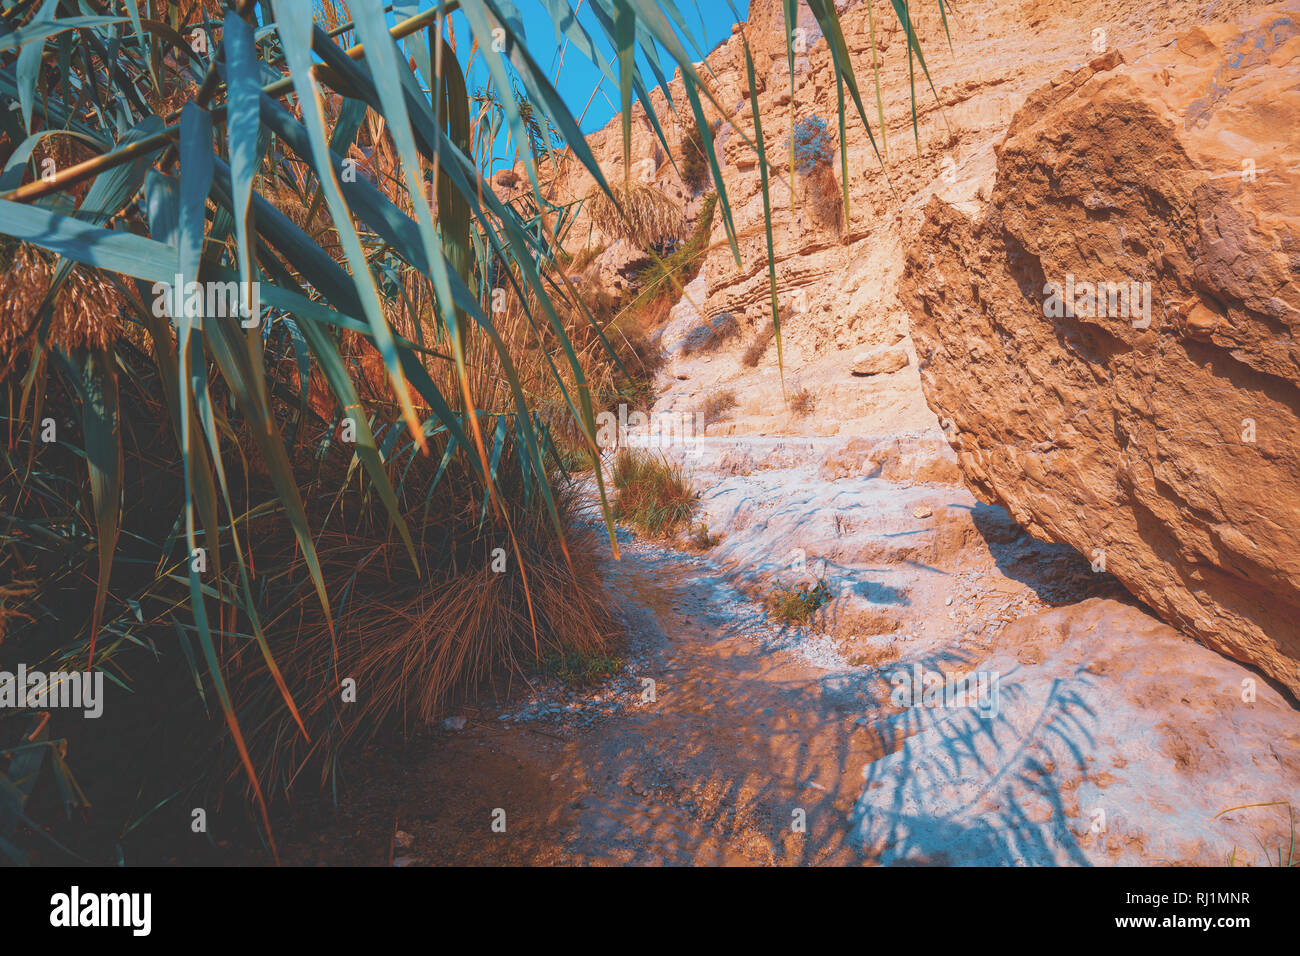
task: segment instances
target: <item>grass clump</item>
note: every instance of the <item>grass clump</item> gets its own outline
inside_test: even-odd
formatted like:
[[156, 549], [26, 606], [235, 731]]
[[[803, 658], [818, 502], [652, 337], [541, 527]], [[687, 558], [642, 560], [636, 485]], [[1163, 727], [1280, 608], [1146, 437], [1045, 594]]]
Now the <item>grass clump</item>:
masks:
[[781, 622], [800, 625], [808, 623], [814, 613], [830, 601], [832, 595], [824, 580], [820, 579], [814, 584], [802, 584], [794, 588], [780, 587], [774, 590], [769, 603], [772, 617]]
[[[691, 132], [683, 138], [680, 169], [683, 182], [693, 193], [699, 193], [711, 182], [711, 174], [703, 140], [703, 136], [700, 127], [696, 124], [691, 126]], [[713, 124], [712, 131], [715, 136], [721, 120]]]
[[700, 410], [704, 417], [705, 424], [713, 423], [722, 419], [731, 409], [736, 408], [738, 404], [734, 390], [728, 389], [711, 393], [705, 400]]
[[640, 449], [623, 448], [619, 453], [614, 465], [613, 482], [616, 493], [613, 512], [615, 518], [630, 525], [638, 531], [653, 536], [670, 536], [690, 521], [698, 495], [681, 464]]
[[798, 387], [789, 394], [788, 404], [791, 412], [800, 417], [808, 416], [816, 409], [816, 397], [810, 390], [804, 387]]

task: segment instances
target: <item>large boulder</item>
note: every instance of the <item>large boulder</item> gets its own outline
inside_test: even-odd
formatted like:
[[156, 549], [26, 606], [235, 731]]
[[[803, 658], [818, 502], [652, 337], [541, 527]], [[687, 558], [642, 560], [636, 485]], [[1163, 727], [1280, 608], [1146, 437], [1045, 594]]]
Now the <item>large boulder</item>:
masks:
[[1300, 695], [1300, 220], [1300, 3], [1273, 6], [1241, 24], [1200, 27], [1156, 53], [1130, 64], [1113, 52], [1031, 94], [998, 149], [996, 185], [989, 203], [972, 218], [934, 198], [908, 258], [903, 286], [927, 401], [943, 423], [967, 479], [979, 496], [1002, 505], [1037, 537], [1068, 543], [1104, 567], [1167, 621], [1214, 648], [1251, 664]]

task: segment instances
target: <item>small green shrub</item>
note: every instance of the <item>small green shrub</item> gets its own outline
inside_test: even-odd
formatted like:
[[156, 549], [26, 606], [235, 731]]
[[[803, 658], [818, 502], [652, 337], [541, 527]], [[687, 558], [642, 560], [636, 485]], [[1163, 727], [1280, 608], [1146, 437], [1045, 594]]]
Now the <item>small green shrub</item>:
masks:
[[569, 686], [581, 687], [600, 683], [616, 675], [622, 668], [624, 662], [619, 658], [600, 651], [583, 652], [573, 651], [551, 651], [543, 658], [542, 671], [546, 676], [555, 678]]
[[834, 149], [825, 119], [813, 116], [804, 118], [795, 123], [793, 135], [795, 165], [800, 175], [809, 176], [820, 168], [829, 167], [834, 155]]
[[805, 624], [810, 620], [813, 614], [831, 600], [831, 593], [824, 580], [819, 579], [815, 585], [800, 585], [795, 588], [779, 587], [775, 589], [770, 599], [770, 608], [772, 617], [784, 623]]
[[690, 544], [698, 550], [702, 551], [712, 549], [721, 541], [721, 536], [711, 534], [707, 523], [701, 522], [693, 527], [689, 538]]

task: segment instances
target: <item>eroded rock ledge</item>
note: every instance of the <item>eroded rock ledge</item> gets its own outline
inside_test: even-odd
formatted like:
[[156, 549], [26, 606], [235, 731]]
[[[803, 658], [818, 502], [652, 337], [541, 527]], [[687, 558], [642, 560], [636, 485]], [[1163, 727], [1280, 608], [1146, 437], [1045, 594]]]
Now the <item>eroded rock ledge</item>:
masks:
[[1300, 3], [1270, 7], [1237, 26], [1206, 26], [1133, 64], [1113, 53], [1042, 88], [1020, 109], [998, 151], [996, 186], [989, 204], [974, 219], [934, 198], [908, 255], [903, 285], [927, 401], [944, 424], [966, 478], [980, 497], [1004, 505], [1031, 534], [1069, 544], [1099, 562], [1166, 620], [1215, 649], [1255, 665], [1300, 696], [1300, 247]]

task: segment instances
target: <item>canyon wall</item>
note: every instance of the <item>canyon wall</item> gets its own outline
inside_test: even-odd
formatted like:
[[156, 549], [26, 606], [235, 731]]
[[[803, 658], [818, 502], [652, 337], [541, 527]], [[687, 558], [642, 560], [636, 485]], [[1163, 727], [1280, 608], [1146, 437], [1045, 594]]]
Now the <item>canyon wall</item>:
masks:
[[[770, 344], [756, 365], [741, 358], [771, 322], [760, 169], [741, 136], [755, 137], [739, 29], [709, 54], [702, 70], [721, 108], [708, 104], [737, 231], [738, 264], [717, 214], [700, 275], [656, 335], [668, 357], [654, 410], [690, 414], [716, 393], [734, 392], [736, 409], [707, 427], [718, 436], [834, 435], [863, 450], [896, 436], [941, 450], [925, 460], [942, 471], [955, 455], [968, 484], [1039, 538], [1068, 544], [1121, 581], [1166, 621], [1300, 693], [1300, 398], [1296, 349], [1300, 106], [1296, 3], [1273, 6], [1251, 0], [1036, 0], [971, 2], [950, 14], [951, 46], [934, 3], [911, 5], [935, 91], [918, 71], [914, 97], [905, 40], [890, 7], [837, 2], [875, 143], [850, 105], [847, 129], [849, 215], [827, 215], [806, 178], [790, 175], [787, 141], [794, 121], [820, 116], [837, 139], [831, 186], [841, 187], [836, 92], [827, 43], [801, 3], [806, 48], [796, 61], [792, 96], [777, 0], [754, 0], [747, 23], [767, 150], [778, 300], [782, 310], [783, 367]], [[672, 162], [693, 122], [674, 79], [675, 117], [660, 89], [651, 93], [669, 144], [665, 152], [639, 106], [633, 108], [632, 174], [682, 203], [684, 236], [695, 226], [706, 192], [687, 189]], [[578, 279], [604, 289], [624, 287], [645, 254], [598, 230], [580, 210], [565, 240], [571, 251], [598, 250]], [[706, 355], [681, 348], [702, 325], [724, 312], [737, 320], [737, 338]], [[617, 118], [590, 140], [610, 181], [624, 178], [621, 122]], [[591, 195], [593, 178], [568, 157], [546, 186], [557, 202]], [[843, 454], [834, 473], [868, 474], [872, 456]], [[810, 394], [816, 411], [796, 417], [785, 400], [795, 390]], [[884, 126], [875, 110], [877, 69]]]

